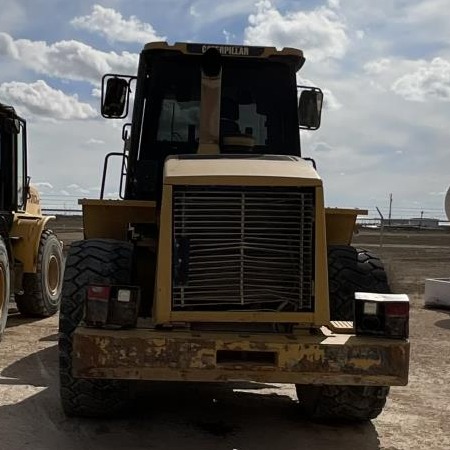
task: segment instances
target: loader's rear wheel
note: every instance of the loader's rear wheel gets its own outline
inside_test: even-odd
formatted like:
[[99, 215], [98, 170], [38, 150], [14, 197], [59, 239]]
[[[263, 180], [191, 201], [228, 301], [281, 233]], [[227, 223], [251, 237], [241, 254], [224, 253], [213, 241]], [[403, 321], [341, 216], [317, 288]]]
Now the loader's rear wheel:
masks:
[[328, 274], [329, 280], [330, 314], [331, 320], [353, 321], [354, 317], [354, 292], [365, 292], [389, 293], [390, 289], [388, 283], [386, 274], [381, 260], [371, 252], [364, 250], [356, 249], [350, 246], [340, 245], [338, 246], [330, 246], [328, 250]]
[[44, 230], [41, 236], [38, 250], [37, 269], [36, 273], [25, 273], [23, 277], [23, 295], [16, 295], [16, 301], [17, 307], [20, 313], [27, 316], [36, 317], [47, 317], [56, 313], [60, 307], [62, 285], [63, 269], [63, 262], [62, 245], [55, 235], [51, 230]]
[[[390, 290], [382, 262], [379, 258], [369, 251], [356, 249], [350, 246], [330, 246], [328, 250], [328, 259], [330, 310], [331, 320], [354, 321], [354, 292], [390, 293]], [[352, 421], [364, 421], [372, 419], [378, 416], [384, 407], [389, 390], [388, 386], [348, 386], [326, 385], [296, 385], [300, 408], [305, 416], [319, 420], [336, 419]]]
[[130, 284], [132, 272], [132, 244], [113, 240], [93, 239], [72, 243], [67, 257], [62, 294], [62, 298], [59, 327], [60, 393], [62, 405], [65, 413], [71, 416], [100, 417], [112, 416], [125, 408], [129, 397], [128, 383], [120, 380], [99, 380], [76, 378], [72, 376], [72, 334], [82, 319], [87, 286], [92, 283], [119, 284]]
[[319, 386], [309, 385], [296, 385], [297, 394], [300, 407], [304, 415], [310, 418], [318, 420], [326, 420], [365, 421], [376, 418], [381, 413], [386, 402], [387, 396], [389, 392], [389, 387], [383, 386], [351, 386], [323, 385]]
[[7, 250], [4, 242], [2, 238], [0, 238], [0, 341], [5, 329], [7, 320], [8, 310], [10, 295], [10, 277], [9, 260]]

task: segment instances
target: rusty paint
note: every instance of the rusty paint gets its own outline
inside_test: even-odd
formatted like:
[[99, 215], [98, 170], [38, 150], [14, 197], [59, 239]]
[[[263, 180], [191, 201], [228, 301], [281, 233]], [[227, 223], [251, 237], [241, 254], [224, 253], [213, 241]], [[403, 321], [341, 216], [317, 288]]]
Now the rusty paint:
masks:
[[[90, 378], [123, 378], [127, 379], [212, 381], [240, 379], [267, 382], [348, 384], [379, 385], [405, 385], [408, 377], [409, 343], [405, 341], [356, 337], [337, 339], [333, 345], [329, 345], [330, 336], [313, 336], [253, 335], [247, 338], [237, 336], [227, 337], [220, 333], [198, 333], [194, 335], [189, 332], [157, 332], [153, 330], [99, 330], [79, 327], [74, 334], [73, 368], [75, 376]], [[275, 355], [274, 362], [247, 360], [235, 362], [217, 363], [216, 353], [220, 350], [250, 352], [270, 352]]]

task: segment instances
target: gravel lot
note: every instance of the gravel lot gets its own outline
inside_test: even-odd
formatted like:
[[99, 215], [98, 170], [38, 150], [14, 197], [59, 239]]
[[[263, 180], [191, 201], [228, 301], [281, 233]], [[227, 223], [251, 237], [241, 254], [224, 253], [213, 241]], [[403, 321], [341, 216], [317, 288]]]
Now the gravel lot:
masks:
[[[450, 311], [422, 309], [423, 282], [426, 277], [450, 277], [450, 234], [418, 234], [399, 233], [391, 237], [385, 236], [382, 254], [388, 268], [395, 292], [408, 292], [413, 302], [411, 321], [412, 358], [409, 386], [392, 388], [385, 411], [375, 420], [365, 425], [315, 424], [299, 418], [294, 389], [289, 385], [211, 385], [164, 383], [150, 383], [139, 387], [138, 400], [133, 411], [116, 420], [66, 419], [60, 408], [58, 395], [57, 318], [34, 320], [24, 319], [12, 309], [4, 339], [0, 345], [0, 450], [105, 449], [193, 449], [249, 449], [352, 449], [356, 450], [389, 449], [450, 449]], [[360, 233], [356, 239], [359, 245], [378, 250], [379, 236], [375, 233]], [[67, 236], [60, 230], [60, 238]], [[71, 231], [70, 239], [77, 238]]]

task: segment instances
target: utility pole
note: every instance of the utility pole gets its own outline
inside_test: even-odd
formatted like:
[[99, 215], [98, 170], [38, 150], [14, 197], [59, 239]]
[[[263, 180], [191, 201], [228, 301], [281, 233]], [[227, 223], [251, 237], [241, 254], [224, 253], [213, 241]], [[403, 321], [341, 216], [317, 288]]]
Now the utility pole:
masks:
[[392, 193], [390, 193], [389, 211], [388, 218], [388, 223], [390, 227], [391, 224], [391, 220], [392, 204]]
[[380, 225], [380, 240], [379, 245], [380, 249], [380, 253], [382, 252], [383, 244], [384, 225], [384, 218], [379, 208], [377, 206], [376, 209], [381, 218]]

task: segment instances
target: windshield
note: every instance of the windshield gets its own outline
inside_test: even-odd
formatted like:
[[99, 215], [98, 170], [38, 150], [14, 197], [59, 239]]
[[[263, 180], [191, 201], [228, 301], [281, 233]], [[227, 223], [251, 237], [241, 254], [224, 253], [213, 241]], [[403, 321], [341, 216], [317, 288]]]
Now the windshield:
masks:
[[[161, 187], [164, 161], [168, 156], [197, 153], [199, 145], [201, 74], [201, 56], [163, 53], [152, 54], [149, 60], [141, 59], [136, 96], [139, 100], [134, 106], [130, 156], [130, 169], [127, 179], [126, 198], [137, 198], [148, 199], [159, 198]], [[250, 154], [300, 155], [296, 98], [296, 81], [294, 71], [286, 64], [268, 60], [250, 60], [235, 58], [222, 58], [222, 73], [219, 146], [221, 153]]]
[[[226, 153], [226, 136], [250, 136], [254, 145], [249, 151], [254, 153], [299, 155], [296, 98], [295, 78], [286, 64], [269, 61], [223, 58], [220, 126], [221, 152]], [[174, 154], [192, 154], [198, 152], [201, 75], [200, 70], [200, 58], [177, 55], [175, 57], [165, 56], [153, 64], [147, 79], [148, 86], [143, 107], [142, 126], [138, 160], [161, 159]]]

